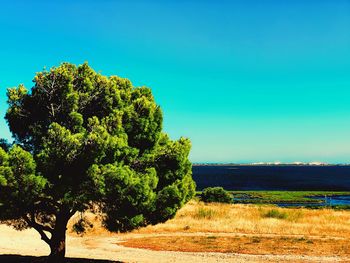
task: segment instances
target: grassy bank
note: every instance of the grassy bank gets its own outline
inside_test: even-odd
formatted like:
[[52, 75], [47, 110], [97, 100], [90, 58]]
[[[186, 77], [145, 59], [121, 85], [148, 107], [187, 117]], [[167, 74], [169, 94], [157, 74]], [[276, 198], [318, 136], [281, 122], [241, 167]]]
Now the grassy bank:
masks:
[[[321, 207], [316, 205], [324, 202], [325, 199], [330, 199], [335, 196], [350, 195], [350, 192], [318, 191], [230, 191], [231, 195], [232, 193], [234, 203], [249, 204], [274, 204], [278, 203], [291, 204], [300, 204], [300, 206], [306, 205], [310, 208], [319, 208]], [[350, 209], [350, 206], [346, 205], [339, 205], [330, 207], [337, 209]], [[321, 197], [321, 200], [314, 199], [311, 197]], [[201, 193], [199, 190], [197, 194], [198, 197]], [[311, 206], [314, 204], [316, 206]]]
[[232, 195], [233, 195], [234, 199], [238, 200], [243, 203], [245, 198], [250, 203], [271, 203], [282, 202], [299, 203], [303, 202], [307, 203], [309, 202], [314, 203], [318, 201], [309, 197], [314, 197], [318, 196], [323, 197], [328, 197], [344, 195], [350, 195], [350, 192], [343, 192], [321, 191], [231, 191]]

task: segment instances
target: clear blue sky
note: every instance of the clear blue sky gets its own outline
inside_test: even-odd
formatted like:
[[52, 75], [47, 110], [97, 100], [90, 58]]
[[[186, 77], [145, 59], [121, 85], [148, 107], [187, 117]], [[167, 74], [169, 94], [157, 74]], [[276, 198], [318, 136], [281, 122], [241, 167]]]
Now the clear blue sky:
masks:
[[129, 78], [135, 86], [144, 85], [151, 87], [164, 113], [165, 129], [174, 140], [184, 135], [192, 140], [191, 160], [196, 162], [314, 161], [337, 162], [350, 162], [350, 1], [282, 1], [135, 1], [131, 4], [126, 1], [52, 1], [0, 1], [0, 137], [11, 138], [3, 117], [6, 110], [6, 88], [22, 83], [31, 88], [33, 75], [45, 66], [50, 67], [67, 61], [79, 64], [87, 61], [96, 70], [107, 75], [117, 75]]

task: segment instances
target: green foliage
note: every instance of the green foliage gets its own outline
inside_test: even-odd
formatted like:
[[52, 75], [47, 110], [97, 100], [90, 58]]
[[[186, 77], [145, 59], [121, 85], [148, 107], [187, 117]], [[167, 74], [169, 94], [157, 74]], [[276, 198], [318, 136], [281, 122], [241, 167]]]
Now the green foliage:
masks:
[[[233, 196], [234, 202], [241, 203], [266, 204], [272, 204], [281, 203], [286, 205], [290, 204], [294, 207], [304, 207], [316, 209], [321, 209], [325, 206], [319, 205], [320, 203], [324, 202], [325, 197], [330, 198], [343, 195], [349, 195], [350, 193], [349, 191], [345, 192], [323, 191], [230, 191]], [[342, 209], [340, 208], [349, 209], [344, 205], [336, 206], [327, 206], [336, 209]], [[314, 199], [311, 197], [324, 197], [321, 199]]]
[[282, 212], [276, 209], [272, 209], [268, 211], [263, 215], [263, 216], [267, 218], [286, 219], [287, 219], [288, 215], [286, 212]]
[[145, 87], [134, 88], [129, 80], [115, 76], [107, 77], [97, 73], [86, 64], [78, 66], [64, 62], [59, 66], [37, 73], [33, 81], [34, 85], [29, 92], [22, 84], [17, 88], [8, 89], [7, 95], [9, 107], [5, 115], [16, 144], [6, 150], [0, 147], [0, 201], [3, 205], [0, 212], [0, 220], [25, 221], [24, 227], [37, 224], [54, 228], [61, 215], [65, 220], [76, 211], [85, 211], [93, 204], [97, 204], [104, 215], [104, 224], [111, 231], [125, 231], [152, 223], [162, 222], [174, 216], [177, 210], [195, 194], [195, 185], [191, 177], [192, 169], [188, 156], [191, 148], [190, 140], [183, 138], [173, 142], [162, 130], [162, 111], [155, 102], [150, 89]]
[[207, 187], [209, 188], [205, 188], [201, 194], [201, 200], [205, 202], [209, 202], [228, 203], [232, 203], [232, 196], [229, 192], [225, 190], [221, 187]]
[[14, 219], [21, 219], [24, 213], [29, 213], [37, 200], [41, 198], [47, 185], [47, 179], [40, 175], [35, 174], [36, 167], [35, 162], [31, 154], [20, 147], [20, 146], [14, 145], [8, 153], [0, 148], [0, 199], [3, 204], [0, 208], [0, 215], [3, 220]]

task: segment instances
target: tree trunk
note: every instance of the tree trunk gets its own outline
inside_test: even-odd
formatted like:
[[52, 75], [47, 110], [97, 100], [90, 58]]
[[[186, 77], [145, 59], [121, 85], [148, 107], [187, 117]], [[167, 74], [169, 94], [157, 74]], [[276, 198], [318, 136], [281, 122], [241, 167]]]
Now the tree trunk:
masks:
[[50, 240], [50, 246], [51, 252], [49, 256], [49, 262], [55, 263], [59, 263], [64, 262], [65, 255], [66, 249], [66, 230], [68, 221], [70, 217], [69, 212], [62, 212], [57, 215], [54, 230], [52, 233], [52, 236]]
[[64, 230], [64, 233], [54, 233], [52, 238], [50, 246], [51, 252], [49, 256], [49, 262], [58, 263], [63, 262], [65, 257], [66, 247], [66, 235]]

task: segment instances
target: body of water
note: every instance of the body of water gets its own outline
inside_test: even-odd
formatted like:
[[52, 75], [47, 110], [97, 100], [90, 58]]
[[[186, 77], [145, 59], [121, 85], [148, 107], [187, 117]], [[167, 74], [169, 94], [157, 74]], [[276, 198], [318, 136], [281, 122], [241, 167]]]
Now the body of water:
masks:
[[297, 207], [304, 206], [306, 207], [311, 206], [315, 207], [319, 206], [323, 207], [334, 206], [344, 206], [342, 205], [350, 206], [350, 195], [336, 195], [332, 196], [325, 196], [327, 197], [321, 196], [312, 196], [308, 198], [313, 199], [316, 201], [315, 203], [311, 202], [297, 203], [283, 202], [279, 202], [273, 203], [281, 207]]
[[290, 166], [286, 165], [280, 166], [257, 166], [241, 165], [219, 166], [211, 166], [193, 166], [193, 178], [197, 185], [197, 190], [201, 190], [207, 187], [220, 186], [228, 190], [239, 190], [241, 191], [252, 190], [307, 191], [350, 191], [350, 166]]

